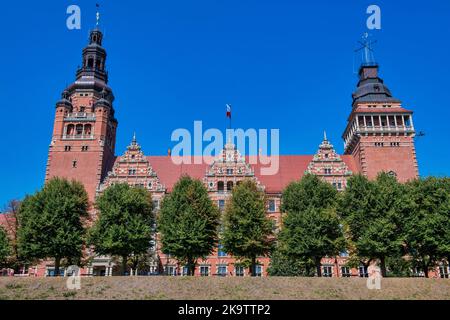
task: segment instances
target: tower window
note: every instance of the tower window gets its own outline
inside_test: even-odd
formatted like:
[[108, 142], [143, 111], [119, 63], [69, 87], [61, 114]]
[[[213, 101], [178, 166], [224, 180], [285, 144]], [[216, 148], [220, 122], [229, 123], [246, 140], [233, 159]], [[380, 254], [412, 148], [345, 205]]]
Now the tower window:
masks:
[[86, 152], [84, 151], [88, 151], [88, 146], [82, 146], [81, 151]]
[[136, 169], [132, 168], [133, 169], [129, 169], [128, 172], [129, 175], [136, 175]]
[[331, 168], [325, 168], [324, 170], [324, 174], [331, 174]]
[[80, 107], [80, 112], [85, 112], [85, 107], [83, 106]]
[[64, 152], [68, 152], [71, 151], [71, 146], [67, 145], [66, 145], [64, 150], [66, 151]]
[[75, 168], [77, 167], [77, 160], [73, 160], [72, 163], [72, 167]]

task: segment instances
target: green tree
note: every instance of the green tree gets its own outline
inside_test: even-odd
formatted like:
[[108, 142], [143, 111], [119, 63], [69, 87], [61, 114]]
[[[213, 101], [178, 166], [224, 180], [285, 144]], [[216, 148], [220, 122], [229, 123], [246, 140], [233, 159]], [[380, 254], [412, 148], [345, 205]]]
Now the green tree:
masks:
[[448, 259], [449, 253], [449, 248], [450, 210], [450, 192], [448, 179], [430, 177], [429, 178], [413, 181], [407, 184], [407, 197], [405, 198], [406, 206], [405, 215], [403, 221], [403, 227], [407, 251], [412, 258], [415, 265], [422, 269], [427, 278], [431, 267], [432, 268], [440, 261], [444, 259]]
[[285, 248], [287, 256], [298, 261], [313, 261], [316, 270], [317, 276], [321, 277], [321, 259], [326, 256], [336, 255], [345, 248], [345, 240], [339, 218], [336, 213], [335, 209], [337, 198], [337, 192], [332, 186], [315, 175], [307, 174], [300, 181], [291, 183], [283, 192], [282, 198], [283, 202], [282, 209], [286, 214], [283, 220], [283, 226], [279, 235], [279, 241]]
[[251, 260], [250, 272], [252, 276], [256, 276], [257, 257], [269, 254], [273, 246], [274, 240], [274, 235], [273, 231], [274, 227], [272, 220], [266, 216], [266, 202], [265, 193], [257, 188], [256, 183], [251, 180], [246, 180], [234, 187], [230, 200], [226, 207], [223, 222], [223, 231], [221, 237], [221, 242], [226, 252], [237, 257]]
[[404, 188], [401, 184], [397, 182], [396, 178], [385, 173], [380, 173], [377, 177], [375, 181], [370, 181], [365, 177], [360, 175], [354, 176], [349, 179], [347, 188], [342, 199], [340, 207], [340, 214], [345, 218], [350, 230], [350, 237], [356, 249], [356, 254], [360, 257], [366, 257], [370, 260], [379, 259], [381, 271], [384, 278], [387, 274], [386, 261], [387, 257], [399, 255], [401, 251], [403, 242], [403, 238], [400, 226], [404, 209]]
[[99, 216], [89, 233], [89, 243], [95, 247], [95, 253], [102, 255], [115, 255], [121, 257], [122, 264], [121, 269], [123, 275], [126, 272], [128, 259], [131, 255], [138, 255], [147, 252], [150, 247], [154, 231], [154, 218], [151, 194], [143, 188], [131, 187], [125, 183], [111, 185], [97, 199], [96, 206]]
[[201, 181], [193, 179], [188, 176], [182, 176], [175, 185], [171, 193], [166, 196], [163, 200], [161, 206], [158, 219], [158, 231], [161, 235], [162, 251], [176, 258], [179, 262], [183, 263], [187, 266], [189, 275], [194, 275], [197, 262], [199, 258], [203, 258], [211, 254], [217, 244], [218, 236], [218, 229], [220, 217], [218, 209], [209, 197], [207, 190]]
[[272, 253], [269, 267], [267, 271], [270, 276], [283, 276], [287, 277], [306, 276], [313, 276], [315, 267], [314, 262], [310, 259], [305, 259], [301, 260], [293, 258], [287, 254], [285, 248], [282, 248], [279, 243], [276, 248]]
[[6, 232], [3, 227], [0, 226], [0, 267], [6, 267], [8, 264], [8, 259], [11, 253], [11, 247], [9, 239]]
[[79, 259], [82, 254], [83, 239], [85, 232], [82, 221], [83, 217], [87, 217], [88, 201], [88, 197], [86, 191], [81, 183], [60, 178], [53, 178], [45, 185], [43, 189], [31, 196], [27, 196], [20, 207], [19, 220], [20, 227], [18, 231], [18, 247], [20, 256], [30, 259], [39, 259], [54, 258], [55, 262], [55, 275], [59, 274], [60, 265], [62, 258], [73, 259]]

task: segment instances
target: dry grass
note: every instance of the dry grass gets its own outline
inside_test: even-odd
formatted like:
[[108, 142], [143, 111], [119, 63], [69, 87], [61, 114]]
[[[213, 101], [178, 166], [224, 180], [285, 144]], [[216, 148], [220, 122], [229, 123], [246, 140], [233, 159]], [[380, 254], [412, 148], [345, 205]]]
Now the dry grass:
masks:
[[368, 290], [366, 286], [366, 280], [358, 278], [285, 278], [278, 277], [264, 278], [239, 278], [231, 277], [227, 278], [213, 277], [156, 277], [91, 277], [81, 278], [81, 290], [68, 290], [66, 286], [66, 278], [12, 278], [8, 277], [0, 278], [0, 299], [140, 299], [194, 299], [198, 300], [229, 299], [243, 300], [251, 299], [349, 299], [450, 299], [450, 281], [446, 279], [393, 278], [383, 279], [381, 290]]

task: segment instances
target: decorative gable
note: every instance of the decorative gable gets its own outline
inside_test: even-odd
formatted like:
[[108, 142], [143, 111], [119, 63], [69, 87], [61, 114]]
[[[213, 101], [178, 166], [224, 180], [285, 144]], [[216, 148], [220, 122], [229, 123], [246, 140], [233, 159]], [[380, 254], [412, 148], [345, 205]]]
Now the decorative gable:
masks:
[[106, 178], [99, 188], [98, 192], [102, 192], [107, 187], [115, 183], [127, 183], [133, 186], [143, 187], [153, 192], [165, 192], [166, 190], [165, 186], [160, 181], [147, 158], [143, 153], [140, 145], [137, 143], [135, 135], [132, 141], [123, 155], [117, 158], [112, 170], [108, 173]]
[[307, 169], [305, 173], [315, 174], [331, 184], [339, 190], [344, 189], [346, 185], [347, 178], [352, 175], [352, 173], [346, 164], [342, 159], [336, 152], [332, 144], [328, 140], [324, 132], [324, 139], [320, 145], [318, 152], [314, 155], [313, 159], [309, 164]]
[[247, 178], [254, 179], [259, 187], [264, 191], [264, 186], [262, 186], [255, 176], [253, 168], [245, 160], [234, 145], [235, 144], [227, 143], [222, 152], [213, 162], [207, 170], [204, 179], [205, 184], [210, 192], [216, 191], [220, 193], [230, 192], [234, 185]]

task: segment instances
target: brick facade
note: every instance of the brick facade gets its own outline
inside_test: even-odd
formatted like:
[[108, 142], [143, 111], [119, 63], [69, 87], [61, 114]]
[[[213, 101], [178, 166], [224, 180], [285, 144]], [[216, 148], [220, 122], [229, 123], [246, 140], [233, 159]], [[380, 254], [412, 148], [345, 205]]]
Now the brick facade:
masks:
[[[115, 156], [115, 141], [118, 122], [114, 117], [113, 96], [105, 69], [106, 53], [102, 46], [102, 33], [97, 29], [91, 32], [89, 44], [83, 51], [83, 65], [77, 72], [77, 80], [64, 91], [61, 99], [56, 105], [54, 127], [47, 165], [46, 179], [57, 176], [79, 180], [85, 185], [91, 202], [112, 183], [123, 182], [147, 188], [152, 194], [156, 209], [165, 194], [170, 193], [174, 184], [185, 173], [204, 182], [212, 200], [222, 209], [230, 195], [231, 188], [244, 179], [253, 179], [268, 196], [267, 213], [280, 227], [282, 214], [280, 210], [282, 190], [291, 182], [300, 179], [306, 172], [316, 174], [340, 190], [345, 189], [347, 180], [352, 174], [360, 172], [373, 179], [379, 171], [387, 171], [397, 176], [401, 182], [418, 177], [418, 173], [414, 145], [414, 127], [412, 121], [412, 112], [402, 108], [400, 102], [394, 98], [378, 76], [378, 65], [362, 66], [357, 90], [353, 95], [353, 104], [347, 127], [344, 132], [345, 155], [338, 155], [325, 135], [316, 155], [279, 156], [279, 172], [269, 176], [260, 174], [262, 163], [250, 164], [247, 157], [241, 156], [232, 143], [225, 145], [223, 153], [214, 159], [211, 164], [194, 161], [190, 164], [176, 165], [170, 156], [145, 156], [135, 137], [122, 156]], [[234, 258], [226, 255], [217, 248], [212, 255], [199, 262], [196, 273], [240, 275], [242, 271]], [[347, 256], [323, 258], [324, 272], [335, 276], [359, 275], [358, 269], [346, 270], [344, 266]], [[154, 259], [154, 269], [164, 269], [170, 273], [183, 274], [183, 267], [174, 260], [164, 255], [157, 241]], [[92, 266], [84, 272], [95, 273], [95, 268], [101, 268], [106, 275], [112, 274], [117, 266], [107, 257], [97, 257]], [[267, 257], [259, 257], [262, 275], [266, 275], [269, 262]]]

